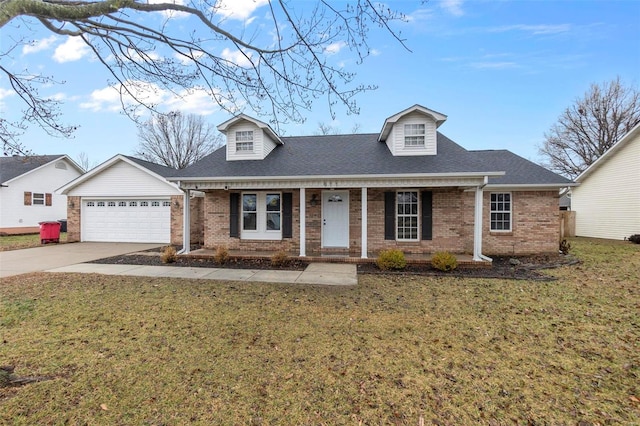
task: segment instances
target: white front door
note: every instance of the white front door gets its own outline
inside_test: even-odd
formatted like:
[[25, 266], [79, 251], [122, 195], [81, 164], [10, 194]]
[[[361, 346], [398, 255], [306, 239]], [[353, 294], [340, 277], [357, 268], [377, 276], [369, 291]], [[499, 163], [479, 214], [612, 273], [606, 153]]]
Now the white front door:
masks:
[[322, 247], [330, 247], [349, 248], [349, 191], [322, 191]]

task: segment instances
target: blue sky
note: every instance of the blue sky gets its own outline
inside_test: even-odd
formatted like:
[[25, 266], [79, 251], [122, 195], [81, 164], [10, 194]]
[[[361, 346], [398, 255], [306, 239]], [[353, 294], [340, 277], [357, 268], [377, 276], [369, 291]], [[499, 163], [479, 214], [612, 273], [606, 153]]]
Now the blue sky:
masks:
[[[378, 90], [359, 94], [360, 115], [347, 115], [339, 107], [336, 121], [331, 120], [328, 105], [319, 99], [304, 124], [286, 124], [282, 130], [285, 135], [316, 134], [320, 121], [349, 134], [356, 125], [360, 132], [379, 132], [386, 118], [416, 103], [447, 115], [448, 119], [438, 130], [467, 149], [507, 149], [539, 163], [538, 148], [546, 132], [565, 108], [589, 89], [590, 84], [606, 82], [619, 76], [625, 84], [640, 85], [640, 1], [534, 1], [432, 0], [426, 3], [406, 1], [388, 1], [388, 6], [406, 13], [409, 22], [397, 26], [411, 52], [406, 50], [387, 34], [374, 29], [369, 40], [373, 54], [358, 66], [352, 54], [340, 42], [335, 45], [330, 59], [357, 73], [357, 83], [378, 85]], [[42, 88], [41, 94], [64, 100], [63, 121], [81, 125], [72, 139], [55, 139], [32, 127], [19, 141], [39, 154], [67, 153], [74, 159], [83, 151], [92, 163], [99, 163], [119, 153], [131, 155], [138, 144], [137, 127], [119, 111], [119, 101], [109, 86], [107, 73], [85, 48], [69, 38], [55, 36], [43, 30], [32, 21], [14, 21], [0, 30], [1, 51], [7, 51], [9, 40], [30, 31], [31, 44], [14, 50], [10, 56], [3, 58], [3, 65], [18, 69], [41, 70], [66, 84]], [[226, 19], [230, 25], [258, 28], [266, 13], [264, 1], [236, 0]], [[165, 97], [162, 102], [185, 111], [202, 113], [215, 126], [230, 118], [229, 114], [218, 110], [201, 97], [193, 96], [183, 105]], [[21, 106], [8, 88], [6, 79], [0, 79], [0, 114], [10, 118]]]

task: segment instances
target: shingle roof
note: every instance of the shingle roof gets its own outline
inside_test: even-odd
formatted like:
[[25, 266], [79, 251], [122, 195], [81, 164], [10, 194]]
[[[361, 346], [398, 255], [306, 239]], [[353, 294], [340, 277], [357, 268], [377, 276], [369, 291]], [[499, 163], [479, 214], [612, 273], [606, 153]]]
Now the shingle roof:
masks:
[[0, 183], [4, 183], [12, 179], [28, 172], [44, 165], [59, 158], [66, 156], [62, 154], [60, 155], [49, 155], [27, 156], [22, 156], [0, 157]]
[[438, 154], [434, 156], [393, 156], [385, 144], [377, 141], [378, 134], [368, 134], [319, 136], [283, 137], [284, 145], [277, 147], [263, 160], [226, 161], [226, 151], [223, 147], [191, 166], [179, 172], [179, 177], [212, 177], [256, 176], [275, 177], [298, 176], [333, 176], [422, 173], [420, 174], [432, 174], [497, 171], [488, 169], [463, 148], [443, 135], [438, 133]]
[[132, 161], [149, 170], [165, 178], [174, 176], [177, 174], [178, 170], [162, 165], [161, 165], [144, 160], [135, 157], [129, 156], [124, 156]]
[[492, 172], [507, 172], [503, 177], [491, 177], [489, 183], [494, 184], [561, 185], [571, 183], [571, 181], [517, 155], [505, 150], [468, 151], [439, 132], [437, 136], [437, 156], [393, 156], [385, 144], [377, 141], [378, 134], [335, 135], [323, 136], [282, 137], [284, 145], [277, 147], [263, 160], [226, 161], [226, 149], [223, 147], [189, 167], [176, 173], [173, 177], [198, 178], [242, 177], [261, 176], [270, 178], [294, 176], [335, 176], [368, 175], [429, 174]]
[[543, 167], [513, 153], [507, 150], [481, 150], [477, 151], [468, 151], [474, 155], [488, 168], [494, 170], [501, 170], [506, 172], [504, 176], [492, 177], [489, 178], [489, 184], [498, 185], [560, 185], [573, 183], [572, 181], [548, 170]]

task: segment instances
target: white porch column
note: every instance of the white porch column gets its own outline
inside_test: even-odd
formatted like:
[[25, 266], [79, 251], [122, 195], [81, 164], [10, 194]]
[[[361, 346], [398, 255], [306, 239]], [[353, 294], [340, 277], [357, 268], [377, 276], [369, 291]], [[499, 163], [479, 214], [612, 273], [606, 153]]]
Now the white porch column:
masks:
[[483, 199], [483, 191], [482, 186], [478, 186], [475, 190], [475, 199], [474, 222], [474, 237], [473, 260], [476, 261], [481, 261], [483, 260], [481, 256], [482, 250], [482, 239], [483, 231], [482, 233]]
[[306, 257], [306, 188], [300, 188], [300, 206], [299, 210], [300, 218], [300, 235], [299, 239], [300, 247], [299, 257]]
[[365, 259], [367, 258], [368, 246], [367, 248], [368, 242], [367, 230], [368, 224], [367, 225], [368, 212], [368, 203], [367, 194], [368, 192], [366, 187], [362, 187], [361, 190], [361, 258]]
[[183, 248], [181, 253], [186, 254], [190, 253], [190, 190], [186, 190], [183, 200]]

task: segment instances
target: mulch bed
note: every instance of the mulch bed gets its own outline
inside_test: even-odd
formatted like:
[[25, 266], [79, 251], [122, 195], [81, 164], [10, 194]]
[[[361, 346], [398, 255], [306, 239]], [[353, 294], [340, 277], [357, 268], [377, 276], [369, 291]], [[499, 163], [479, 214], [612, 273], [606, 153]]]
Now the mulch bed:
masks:
[[[428, 264], [410, 264], [404, 269], [400, 271], [382, 271], [373, 263], [357, 264], [358, 274], [366, 274], [439, 276], [477, 278], [487, 278], [510, 279], [540, 281], [548, 281], [556, 279], [545, 274], [541, 270], [580, 263], [578, 259], [570, 255], [553, 254], [546, 255], [511, 257], [493, 257], [492, 267], [474, 267], [462, 266], [453, 271], [447, 272], [438, 271]], [[274, 266], [270, 259], [242, 258], [231, 258], [223, 266], [211, 259], [206, 259], [178, 256], [177, 261], [168, 265], [182, 267], [199, 267], [241, 269], [276, 270], [304, 270], [309, 263], [292, 257], [285, 265]], [[131, 254], [96, 260], [91, 263], [114, 264], [128, 264], [168, 266], [161, 261], [159, 249], [155, 249], [147, 252]]]

